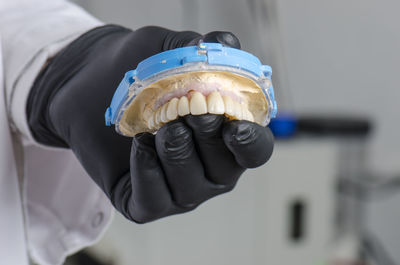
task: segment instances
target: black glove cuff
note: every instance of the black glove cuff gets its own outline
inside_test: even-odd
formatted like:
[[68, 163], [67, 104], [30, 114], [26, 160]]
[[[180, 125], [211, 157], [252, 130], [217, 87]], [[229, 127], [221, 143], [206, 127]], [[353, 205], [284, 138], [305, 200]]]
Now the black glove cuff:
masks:
[[61, 138], [57, 133], [51, 122], [49, 112], [49, 105], [53, 98], [66, 82], [74, 76], [83, 67], [88, 63], [88, 59], [94, 47], [104, 38], [112, 34], [121, 33], [129, 34], [132, 31], [123, 27], [114, 25], [107, 25], [95, 28], [85, 33], [75, 40], [50, 60], [48, 64], [40, 73], [36, 78], [29, 94], [26, 110], [28, 119], [29, 126], [35, 140], [42, 144], [51, 146], [68, 148], [69, 146], [65, 139]]

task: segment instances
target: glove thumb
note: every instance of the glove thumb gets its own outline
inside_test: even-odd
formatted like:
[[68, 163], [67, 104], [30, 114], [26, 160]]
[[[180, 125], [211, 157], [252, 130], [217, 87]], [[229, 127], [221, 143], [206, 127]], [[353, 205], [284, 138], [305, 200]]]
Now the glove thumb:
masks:
[[220, 31], [216, 31], [210, 32], [204, 35], [201, 35], [195, 32], [189, 31], [185, 31], [179, 32], [171, 31], [166, 37], [164, 42], [163, 49], [164, 51], [176, 48], [197, 45], [201, 42], [221, 43], [223, 45], [229, 47], [240, 49], [241, 47], [239, 39], [231, 32]]

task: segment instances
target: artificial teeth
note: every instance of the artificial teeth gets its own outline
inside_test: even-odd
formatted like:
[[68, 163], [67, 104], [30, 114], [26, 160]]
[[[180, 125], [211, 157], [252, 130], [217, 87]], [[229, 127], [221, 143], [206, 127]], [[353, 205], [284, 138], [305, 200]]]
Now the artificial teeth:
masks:
[[190, 113], [194, 115], [199, 115], [207, 113], [207, 107], [206, 100], [203, 94], [197, 91], [193, 93], [191, 98], [190, 101]]
[[155, 124], [157, 125], [161, 123], [161, 108], [160, 108], [158, 109], [157, 110], [155, 116]]
[[151, 115], [148, 121], [148, 128], [150, 129], [154, 129], [155, 127], [155, 115]]
[[236, 118], [234, 119], [241, 120], [243, 117], [243, 112], [241, 104], [235, 101], [234, 102], [234, 115], [232, 115]]
[[185, 96], [184, 96], [180, 98], [178, 102], [178, 115], [180, 116], [184, 116], [190, 113], [189, 102], [187, 97]]
[[243, 108], [243, 119], [253, 122], [254, 122], [254, 118], [252, 114], [247, 108]]
[[157, 110], [153, 116], [148, 119], [148, 128], [152, 130], [156, 129], [161, 125], [178, 118], [178, 116], [184, 116], [188, 114], [199, 115], [208, 113], [217, 114], [225, 114], [236, 120], [246, 120], [254, 122], [254, 115], [242, 104], [233, 100], [228, 96], [221, 96], [219, 92], [215, 91], [209, 94], [207, 98], [201, 93], [196, 91], [191, 95], [190, 102], [186, 96], [179, 98], [174, 98], [159, 108]]
[[177, 98], [173, 98], [168, 104], [167, 113], [166, 111], [167, 118], [169, 121], [174, 120], [178, 117], [178, 102], [179, 100]]
[[226, 96], [221, 97], [223, 98], [224, 103], [225, 113], [230, 116], [234, 116], [235, 112], [234, 111], [234, 103], [232, 99], [230, 98], [232, 97]]
[[161, 107], [160, 116], [160, 118], [161, 122], [166, 123], [168, 122], [167, 116], [167, 112], [168, 104], [169, 103], [165, 104]]
[[208, 112], [214, 114], [223, 114], [225, 113], [225, 109], [224, 102], [219, 92], [215, 91], [211, 93], [210, 93], [208, 97], [207, 98], [207, 104]]

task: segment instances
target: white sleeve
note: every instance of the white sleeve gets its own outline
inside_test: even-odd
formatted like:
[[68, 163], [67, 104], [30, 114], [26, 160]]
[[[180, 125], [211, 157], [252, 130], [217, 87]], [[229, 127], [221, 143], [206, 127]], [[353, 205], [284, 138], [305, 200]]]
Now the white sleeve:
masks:
[[76, 5], [63, 0], [9, 0], [0, 2], [0, 31], [2, 36], [6, 99], [8, 114], [13, 129], [22, 135], [25, 143], [34, 143], [27, 121], [26, 112], [26, 104], [30, 89], [36, 77], [48, 59], [55, 55], [55, 54], [83, 33], [95, 27], [102, 25], [101, 22]]
[[[0, 30], [4, 70], [5, 98], [8, 115], [8, 123], [4, 114], [0, 120], [3, 130], [10, 123], [14, 130], [20, 136], [14, 145], [14, 150], [19, 150], [14, 157], [22, 180], [21, 187], [25, 234], [29, 255], [35, 263], [46, 265], [61, 265], [66, 256], [84, 247], [92, 244], [101, 236], [112, 219], [113, 212], [112, 206], [104, 193], [88, 176], [71, 150], [44, 148], [34, 141], [27, 122], [26, 111], [27, 99], [34, 80], [48, 59], [85, 32], [103, 24], [78, 6], [63, 0], [0, 0]], [[2, 145], [2, 141], [11, 142], [0, 129], [0, 145], [3, 150], [8, 145]], [[10, 173], [3, 171], [11, 167], [0, 168], [0, 177], [10, 177]], [[24, 146], [19, 146], [21, 137], [24, 141]], [[4, 151], [9, 154], [10, 147]], [[6, 162], [1, 160], [0, 166]]]

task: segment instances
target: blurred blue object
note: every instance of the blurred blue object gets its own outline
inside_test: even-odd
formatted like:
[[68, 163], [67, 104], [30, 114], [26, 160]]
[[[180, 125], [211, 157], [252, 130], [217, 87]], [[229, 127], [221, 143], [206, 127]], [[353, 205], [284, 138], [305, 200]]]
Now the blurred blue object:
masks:
[[297, 128], [297, 118], [292, 114], [288, 113], [284, 113], [282, 114], [278, 114], [276, 118], [272, 119], [271, 120], [269, 126], [276, 139], [283, 138], [289, 138], [293, 136], [296, 132]]

